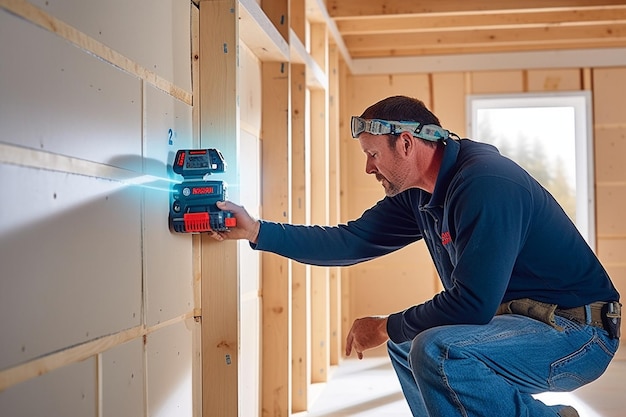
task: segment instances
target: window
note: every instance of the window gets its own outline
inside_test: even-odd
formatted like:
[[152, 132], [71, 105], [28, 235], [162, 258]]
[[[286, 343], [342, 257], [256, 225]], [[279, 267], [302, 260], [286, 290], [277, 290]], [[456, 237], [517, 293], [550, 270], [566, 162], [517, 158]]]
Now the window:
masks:
[[590, 117], [591, 111], [591, 97], [589, 92], [475, 96], [468, 96], [468, 115], [470, 138], [495, 145], [502, 154], [514, 160], [522, 166], [546, 188], [551, 192], [577, 226], [582, 235], [593, 249], [595, 239], [594, 222], [592, 138]]

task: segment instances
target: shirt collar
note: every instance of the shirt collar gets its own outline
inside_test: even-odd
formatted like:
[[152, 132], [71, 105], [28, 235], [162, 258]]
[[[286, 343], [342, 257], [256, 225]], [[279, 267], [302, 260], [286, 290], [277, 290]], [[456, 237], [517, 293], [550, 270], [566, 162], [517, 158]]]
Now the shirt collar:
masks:
[[440, 168], [432, 195], [427, 207], [433, 207], [442, 206], [448, 189], [449, 184], [454, 174], [453, 167], [455, 164], [461, 147], [460, 140], [455, 140], [450, 138], [445, 141], [445, 147], [441, 165]]

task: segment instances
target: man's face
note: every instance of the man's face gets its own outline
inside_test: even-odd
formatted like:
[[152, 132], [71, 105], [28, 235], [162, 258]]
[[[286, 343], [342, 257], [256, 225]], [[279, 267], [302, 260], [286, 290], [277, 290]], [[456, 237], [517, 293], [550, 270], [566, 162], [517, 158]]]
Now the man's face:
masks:
[[386, 195], [390, 197], [398, 194], [406, 189], [408, 171], [405, 158], [402, 158], [401, 152], [398, 148], [399, 144], [402, 140], [398, 139], [394, 147], [390, 146], [386, 135], [374, 135], [367, 133], [362, 133], [359, 137], [359, 141], [362, 149], [366, 156], [366, 163], [365, 170], [367, 174], [373, 174], [379, 182], [383, 185]]

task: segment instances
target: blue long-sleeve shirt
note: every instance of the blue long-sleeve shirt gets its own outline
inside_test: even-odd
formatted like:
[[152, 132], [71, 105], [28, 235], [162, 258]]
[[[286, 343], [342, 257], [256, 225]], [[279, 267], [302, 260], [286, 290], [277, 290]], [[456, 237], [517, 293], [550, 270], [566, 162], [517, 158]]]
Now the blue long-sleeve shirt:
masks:
[[519, 298], [530, 298], [566, 308], [576, 307], [594, 302], [619, 300], [619, 295], [606, 272], [575, 226], [550, 194], [525, 171], [512, 161], [502, 156], [493, 146], [464, 139], [459, 141], [447, 140], [439, 174], [432, 194], [416, 188], [407, 190], [393, 197], [386, 197], [356, 219], [345, 224], [331, 227], [292, 225], [262, 221], [257, 243], [254, 248], [279, 254], [304, 263], [325, 266], [345, 266], [369, 260], [389, 253], [421, 239], [425, 241], [445, 289], [428, 301], [389, 316], [387, 327], [390, 338], [395, 342], [409, 341], [423, 330], [436, 326], [455, 324], [486, 324], [492, 319], [500, 303]]

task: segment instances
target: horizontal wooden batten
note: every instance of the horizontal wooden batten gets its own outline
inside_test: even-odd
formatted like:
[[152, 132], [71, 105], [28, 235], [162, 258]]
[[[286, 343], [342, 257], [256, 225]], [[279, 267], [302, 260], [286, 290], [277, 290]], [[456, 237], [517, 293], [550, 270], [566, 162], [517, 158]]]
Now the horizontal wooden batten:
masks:
[[149, 327], [139, 326], [106, 336], [59, 351], [41, 357], [13, 367], [0, 371], [0, 393], [8, 388], [17, 384], [42, 375], [70, 364], [82, 361], [106, 351], [114, 347], [149, 334], [166, 327], [194, 317], [193, 311], [154, 326]]

